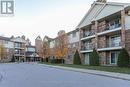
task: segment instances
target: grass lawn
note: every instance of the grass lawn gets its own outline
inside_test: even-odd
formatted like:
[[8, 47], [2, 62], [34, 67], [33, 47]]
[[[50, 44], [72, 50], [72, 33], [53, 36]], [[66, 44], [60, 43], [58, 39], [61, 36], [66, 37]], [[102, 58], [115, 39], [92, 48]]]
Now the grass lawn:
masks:
[[54, 64], [48, 63], [44, 63], [42, 64], [47, 64], [51, 65], [58, 66], [70, 67], [74, 68], [87, 69], [96, 70], [105, 71], [112, 72], [121, 73], [130, 74], [130, 68], [122, 68], [114, 66], [93, 66], [83, 65], [79, 65], [65, 64]]

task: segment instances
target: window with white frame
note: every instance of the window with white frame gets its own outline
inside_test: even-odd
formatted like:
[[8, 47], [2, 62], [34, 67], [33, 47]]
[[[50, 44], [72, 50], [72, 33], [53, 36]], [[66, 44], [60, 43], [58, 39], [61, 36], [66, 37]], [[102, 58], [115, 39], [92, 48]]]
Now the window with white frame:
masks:
[[111, 47], [116, 47], [121, 45], [121, 37], [119, 36], [113, 36], [115, 37], [111, 37], [111, 45], [110, 43]]

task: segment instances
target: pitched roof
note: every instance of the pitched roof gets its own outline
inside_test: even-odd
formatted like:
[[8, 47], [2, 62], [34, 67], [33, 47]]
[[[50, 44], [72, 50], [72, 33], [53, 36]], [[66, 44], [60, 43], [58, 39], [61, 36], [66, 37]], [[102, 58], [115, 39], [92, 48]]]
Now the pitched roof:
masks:
[[113, 14], [122, 10], [122, 9], [127, 7], [130, 6], [130, 3], [123, 3], [109, 2], [105, 3], [99, 2], [94, 2], [89, 10], [83, 18], [77, 27], [78, 28], [84, 27], [85, 26], [91, 24], [92, 21], [97, 20], [106, 16]]
[[0, 40], [3, 40], [10, 41], [10, 38], [6, 37], [0, 36]]
[[76, 29], [74, 30], [73, 30], [67, 33], [67, 35], [72, 34], [74, 32], [78, 32], [80, 30]]
[[18, 36], [19, 37], [12, 38], [11, 41], [16, 42], [27, 43], [25, 42], [27, 41], [22, 38]]
[[42, 40], [40, 36], [39, 36], [34, 40]]
[[47, 40], [50, 41], [54, 38], [51, 38], [47, 36], [45, 36], [43, 40], [43, 41]]

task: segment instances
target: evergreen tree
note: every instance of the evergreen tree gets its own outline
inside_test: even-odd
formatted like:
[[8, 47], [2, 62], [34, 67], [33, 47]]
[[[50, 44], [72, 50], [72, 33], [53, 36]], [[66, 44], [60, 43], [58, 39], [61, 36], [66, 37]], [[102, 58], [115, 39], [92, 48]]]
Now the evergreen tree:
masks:
[[130, 62], [128, 51], [127, 53], [126, 49], [123, 48], [120, 52], [119, 56], [118, 57], [117, 65], [120, 67], [128, 67], [129, 66], [129, 62]]
[[11, 62], [15, 62], [15, 56], [13, 54], [11, 61]]
[[78, 50], [77, 49], [74, 55], [74, 57], [73, 64], [78, 65], [82, 64], [81, 63], [81, 61]]
[[90, 65], [93, 66], [99, 66], [100, 65], [99, 62], [99, 56], [95, 48], [94, 47], [93, 51], [90, 56]]

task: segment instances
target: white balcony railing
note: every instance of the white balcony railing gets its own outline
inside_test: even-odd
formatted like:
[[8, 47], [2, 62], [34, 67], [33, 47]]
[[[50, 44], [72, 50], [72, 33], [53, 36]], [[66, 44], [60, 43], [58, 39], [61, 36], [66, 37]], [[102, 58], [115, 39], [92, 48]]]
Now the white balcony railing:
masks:
[[84, 37], [88, 37], [96, 34], [94, 33], [96, 32], [84, 32], [83, 37], [84, 39]]

